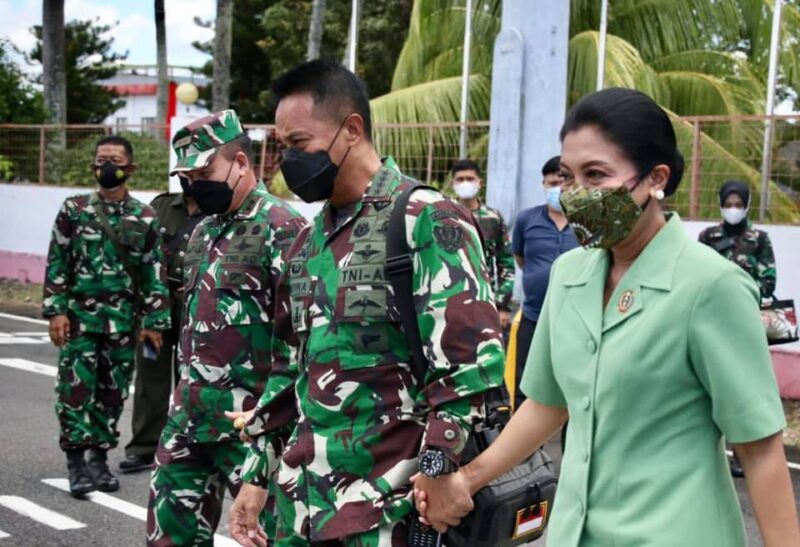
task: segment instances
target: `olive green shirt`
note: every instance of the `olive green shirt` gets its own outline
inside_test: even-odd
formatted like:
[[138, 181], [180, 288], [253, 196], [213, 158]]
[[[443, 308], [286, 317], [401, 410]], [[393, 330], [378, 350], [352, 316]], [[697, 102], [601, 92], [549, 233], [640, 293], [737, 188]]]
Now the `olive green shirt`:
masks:
[[741, 512], [725, 456], [723, 437], [734, 443], [758, 440], [782, 430], [785, 421], [759, 312], [759, 292], [752, 279], [740, 268], [689, 238], [675, 213], [622, 277], [604, 311], [603, 294], [610, 262], [608, 251], [575, 249], [556, 262], [520, 388], [527, 397], [550, 406], [568, 406], [570, 423], [558, 490], [548, 534], [549, 545], [560, 547], [585, 546], [620, 547], [667, 546], [696, 547], [740, 547], [746, 544]]

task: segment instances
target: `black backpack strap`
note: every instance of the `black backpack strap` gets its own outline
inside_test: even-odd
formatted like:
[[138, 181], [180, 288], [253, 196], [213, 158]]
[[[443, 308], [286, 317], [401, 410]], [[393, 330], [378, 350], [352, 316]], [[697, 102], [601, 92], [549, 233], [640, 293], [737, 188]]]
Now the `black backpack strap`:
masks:
[[414, 260], [406, 236], [406, 224], [405, 220], [408, 203], [413, 192], [420, 189], [436, 190], [429, 186], [418, 184], [405, 190], [395, 201], [390, 216], [387, 235], [386, 252], [386, 274], [394, 290], [396, 303], [409, 346], [411, 370], [419, 386], [423, 386], [428, 365], [428, 361], [425, 357], [415, 309], [413, 293], [413, 266]]

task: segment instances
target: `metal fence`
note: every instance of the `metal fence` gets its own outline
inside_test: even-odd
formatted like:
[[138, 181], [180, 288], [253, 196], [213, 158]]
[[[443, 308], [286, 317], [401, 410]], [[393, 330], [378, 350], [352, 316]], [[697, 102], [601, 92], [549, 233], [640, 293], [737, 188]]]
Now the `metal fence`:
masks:
[[[65, 126], [0, 125], [0, 180], [32, 183], [89, 186], [94, 184], [89, 169], [97, 139], [105, 134], [122, 133], [132, 141], [139, 170], [133, 182], [135, 188], [165, 190], [169, 156], [164, 139], [166, 128], [158, 125], [117, 127], [92, 125]], [[719, 116], [674, 118], [674, 124], [686, 165], [682, 185], [666, 205], [690, 219], [719, 219], [718, 189], [726, 179], [739, 179], [749, 183], [752, 190], [751, 210], [757, 211], [760, 205], [762, 150], [767, 118], [762, 116], [717, 117]], [[377, 125], [374, 129], [374, 140], [379, 153], [394, 156], [405, 173], [429, 184], [440, 186], [448, 180], [450, 166], [459, 156], [459, 123], [443, 124], [419, 124]], [[774, 134], [767, 192], [766, 222], [800, 224], [800, 116], [772, 116], [770, 126]], [[279, 149], [272, 125], [246, 125], [253, 139], [257, 173], [272, 184], [273, 191], [284, 196], [287, 191], [278, 173]], [[489, 122], [473, 122], [468, 125], [469, 154], [485, 171], [488, 152]]]

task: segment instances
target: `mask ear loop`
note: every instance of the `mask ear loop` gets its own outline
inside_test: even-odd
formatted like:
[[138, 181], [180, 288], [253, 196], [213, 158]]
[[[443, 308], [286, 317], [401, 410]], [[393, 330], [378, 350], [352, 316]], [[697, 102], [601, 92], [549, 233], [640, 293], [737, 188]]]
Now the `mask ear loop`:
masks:
[[[329, 160], [333, 163], [331, 159], [329, 154], [330, 150], [336, 141], [345, 123], [349, 117], [348, 114], [342, 121], [334, 137], [329, 146], [326, 150], [326, 154], [328, 154]], [[340, 162], [336, 167], [339, 168], [343, 165], [345, 161], [348, 156], [352, 146], [349, 146], [347, 149], [345, 154]]]

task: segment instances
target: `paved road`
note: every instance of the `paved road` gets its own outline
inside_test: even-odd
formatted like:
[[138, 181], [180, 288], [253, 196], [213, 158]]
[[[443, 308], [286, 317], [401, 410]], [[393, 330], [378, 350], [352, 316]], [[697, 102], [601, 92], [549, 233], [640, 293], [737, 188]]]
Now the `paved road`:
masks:
[[[0, 453], [0, 546], [138, 546], [143, 544], [144, 524], [149, 474], [120, 475], [121, 490], [113, 495], [93, 494], [90, 501], [76, 501], [62, 490], [66, 482], [66, 472], [64, 458], [57, 444], [58, 433], [53, 409], [55, 365], [57, 352], [47, 339], [46, 325], [12, 318], [0, 314]], [[751, 547], [761, 545], [747, 495], [740, 495]], [[130, 414], [127, 408], [122, 420], [122, 447], [130, 437]], [[227, 536], [224, 520], [215, 545], [235, 545]], [[557, 463], [561, 459], [557, 444], [549, 443], [547, 449]], [[792, 474], [796, 493], [800, 493], [800, 473], [796, 469]], [[109, 454], [114, 467], [123, 455], [119, 449]], [[739, 481], [740, 494], [744, 494], [744, 483]]]

